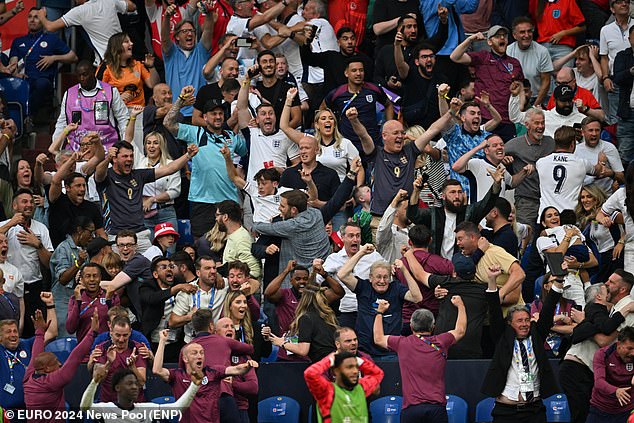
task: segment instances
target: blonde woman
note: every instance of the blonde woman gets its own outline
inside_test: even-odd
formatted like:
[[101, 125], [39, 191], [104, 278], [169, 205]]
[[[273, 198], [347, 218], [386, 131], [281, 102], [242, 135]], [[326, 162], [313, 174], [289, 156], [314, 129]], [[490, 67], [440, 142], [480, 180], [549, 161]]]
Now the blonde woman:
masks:
[[[181, 183], [181, 178], [180, 171], [176, 173], [163, 177], [151, 183], [145, 184], [143, 191], [143, 205], [145, 226], [152, 232], [156, 224], [163, 223], [171, 223], [173, 228], [178, 228], [178, 223], [176, 213], [174, 206], [174, 200], [180, 195]], [[145, 154], [136, 164], [135, 168], [152, 168], [156, 169], [162, 166], [169, 164], [172, 160], [168, 152], [165, 139], [163, 135], [157, 132], [151, 132], [145, 136], [144, 145], [144, 150]]]
[[253, 345], [254, 341], [254, 335], [253, 324], [249, 310], [246, 297], [241, 291], [231, 291], [226, 296], [223, 307], [223, 316], [231, 318], [235, 332], [235, 338], [241, 342]]
[[220, 231], [217, 221], [212, 229], [195, 241], [195, 249], [199, 257], [207, 255], [212, 257], [216, 260], [222, 261], [223, 252], [226, 244], [227, 232]]
[[289, 352], [302, 356], [308, 356], [312, 362], [317, 362], [335, 350], [334, 337], [335, 331], [339, 328], [334, 312], [330, 307], [326, 298], [321, 288], [312, 284], [308, 284], [304, 288], [295, 313], [295, 318], [290, 325], [287, 333], [282, 337], [278, 337], [273, 334], [270, 335], [270, 339], [273, 344]]

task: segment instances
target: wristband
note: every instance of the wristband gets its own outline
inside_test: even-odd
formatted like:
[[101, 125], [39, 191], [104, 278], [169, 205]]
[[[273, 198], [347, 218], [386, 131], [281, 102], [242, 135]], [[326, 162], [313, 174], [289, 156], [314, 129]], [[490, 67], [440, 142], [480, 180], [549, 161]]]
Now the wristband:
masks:
[[383, 316], [385, 314], [383, 312], [377, 311], [376, 310], [376, 314], [379, 315]]
[[11, 137], [7, 134], [6, 133], [2, 133], [1, 137], [2, 135], [2, 137], [6, 137], [8, 141], [11, 141]]
[[134, 116], [130, 116], [129, 120], [135, 121], [136, 119], [136, 117]]
[[52, 305], [47, 305], [46, 308], [49, 309], [55, 309], [55, 305], [54, 304]]
[[296, 34], [294, 33], [296, 32], [292, 31], [291, 32], [289, 36], [290, 39], [294, 39]]
[[601, 78], [601, 82], [605, 82], [605, 80], [610, 79], [611, 79], [610, 76], [604, 76]]
[[153, 69], [154, 67], [154, 65], [149, 66], [147, 65], [144, 66], [148, 69]]

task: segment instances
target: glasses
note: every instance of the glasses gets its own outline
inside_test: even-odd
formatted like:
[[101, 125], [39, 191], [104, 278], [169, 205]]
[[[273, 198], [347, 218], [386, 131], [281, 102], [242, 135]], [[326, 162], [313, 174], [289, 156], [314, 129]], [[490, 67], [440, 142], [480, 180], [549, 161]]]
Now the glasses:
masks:
[[556, 81], [556, 85], [568, 85], [575, 80], [573, 79], [566, 81]]
[[173, 269], [177, 268], [176, 267], [176, 265], [174, 264], [165, 265], [167, 264], [161, 264], [156, 267], [160, 270]]
[[435, 54], [425, 54], [418, 57], [423, 60], [431, 59], [435, 58]]
[[180, 33], [191, 34], [195, 33], [195, 30], [193, 29], [182, 29], [178, 31]]
[[135, 244], [137, 243], [128, 243], [126, 244], [117, 244], [117, 247], [120, 249], [126, 249], [131, 248], [137, 245]]

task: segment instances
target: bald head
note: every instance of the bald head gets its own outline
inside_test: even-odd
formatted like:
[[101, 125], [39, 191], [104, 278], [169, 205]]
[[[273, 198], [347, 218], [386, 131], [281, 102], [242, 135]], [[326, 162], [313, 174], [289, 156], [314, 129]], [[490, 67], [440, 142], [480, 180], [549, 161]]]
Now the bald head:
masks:
[[42, 352], [35, 358], [34, 363], [34, 368], [37, 373], [50, 373], [61, 367], [60, 362], [54, 354], [50, 352]]
[[158, 107], [162, 107], [168, 104], [172, 104], [172, 93], [171, 89], [167, 84], [163, 83], [159, 83], [154, 86], [153, 91], [153, 96], [154, 104]]
[[301, 138], [299, 142], [300, 157], [301, 163], [309, 165], [316, 161], [316, 158], [319, 151], [319, 145], [317, 141], [314, 137], [305, 137], [307, 136]]
[[382, 135], [384, 143], [384, 150], [388, 153], [398, 153], [402, 150], [404, 139], [405, 134], [402, 123], [396, 120], [390, 120], [385, 122], [382, 129]]
[[558, 85], [563, 84], [571, 86], [573, 88], [577, 85], [573, 82], [575, 81], [575, 75], [573, 69], [567, 66], [563, 66], [559, 71], [556, 76], [556, 81]]

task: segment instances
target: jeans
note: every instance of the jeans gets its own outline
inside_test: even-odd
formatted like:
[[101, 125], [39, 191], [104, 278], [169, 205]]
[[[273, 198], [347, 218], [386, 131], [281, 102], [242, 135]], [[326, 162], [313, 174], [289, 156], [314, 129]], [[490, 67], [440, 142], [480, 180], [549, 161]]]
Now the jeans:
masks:
[[608, 106], [606, 111], [606, 119], [609, 124], [613, 124], [618, 122], [617, 112], [619, 103], [619, 87], [615, 84], [613, 84], [613, 91], [607, 93], [608, 102]]
[[66, 329], [66, 324], [68, 309], [69, 298], [74, 295], [73, 285], [73, 281], [69, 281], [67, 287], [58, 282], [54, 284], [51, 290], [54, 297], [55, 305], [55, 311], [57, 316], [58, 326], [58, 337], [65, 337], [70, 335]]
[[[546, 47], [551, 57], [552, 62], [553, 61], [566, 55], [574, 49], [566, 45], [555, 44], [549, 43], [542, 43], [543, 46]], [[574, 67], [574, 60], [570, 59], [565, 65], [567, 66]]]
[[626, 120], [619, 118], [617, 129], [618, 149], [624, 168], [627, 169], [627, 165], [634, 159], [634, 114], [634, 110], [632, 108], [630, 118]]
[[420, 422], [439, 423], [448, 423], [448, 417], [445, 406], [436, 404], [426, 404], [422, 404], [412, 405], [402, 410], [401, 415], [401, 423], [416, 423]]
[[559, 367], [559, 377], [560, 385], [567, 398], [571, 415], [571, 423], [585, 423], [588, 413], [590, 404], [589, 403], [594, 383], [594, 376], [592, 371], [585, 365], [571, 360], [563, 360]]
[[47, 106], [52, 109], [53, 87], [52, 82], [46, 78], [30, 78], [26, 80], [29, 82], [29, 87], [30, 91], [29, 100], [30, 116], [36, 116], [38, 112]]
[[629, 413], [630, 412], [626, 412], [618, 414], [612, 414], [606, 413], [592, 406], [591, 405], [589, 412], [586, 423], [625, 423], [628, 421]]

